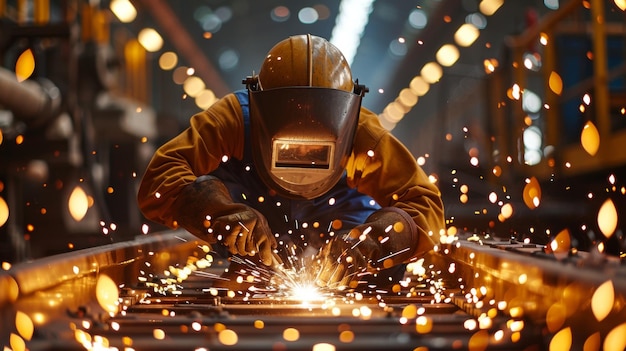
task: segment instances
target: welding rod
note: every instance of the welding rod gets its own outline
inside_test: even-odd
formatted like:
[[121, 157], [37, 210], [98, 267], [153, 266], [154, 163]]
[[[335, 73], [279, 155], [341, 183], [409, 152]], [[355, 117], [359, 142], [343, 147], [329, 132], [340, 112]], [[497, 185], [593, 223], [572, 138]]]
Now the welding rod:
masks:
[[281, 258], [276, 252], [272, 251], [272, 262], [271, 266], [274, 268], [278, 268], [282, 266], [283, 264], [283, 262]]

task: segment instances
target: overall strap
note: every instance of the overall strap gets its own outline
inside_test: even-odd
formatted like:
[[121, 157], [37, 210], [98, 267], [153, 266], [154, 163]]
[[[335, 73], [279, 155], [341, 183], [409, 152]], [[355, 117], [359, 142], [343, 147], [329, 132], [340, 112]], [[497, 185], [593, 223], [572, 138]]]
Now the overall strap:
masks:
[[234, 94], [238, 100], [242, 110], [244, 126], [244, 149], [243, 162], [247, 164], [251, 163], [252, 159], [250, 137], [250, 129], [251, 131], [250, 121], [249, 98], [247, 89], [241, 89], [234, 92]]

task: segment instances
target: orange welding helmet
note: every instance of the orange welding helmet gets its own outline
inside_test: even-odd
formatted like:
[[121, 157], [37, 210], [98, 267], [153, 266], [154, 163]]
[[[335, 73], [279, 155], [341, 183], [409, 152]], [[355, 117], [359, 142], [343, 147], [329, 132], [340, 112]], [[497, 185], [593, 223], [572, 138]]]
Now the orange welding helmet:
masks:
[[251, 124], [252, 155], [259, 176], [269, 188], [286, 197], [300, 199], [312, 199], [324, 194], [336, 184], [344, 173], [347, 160], [350, 154], [357, 125], [362, 98], [367, 91], [366, 87], [353, 81], [349, 65], [338, 48], [323, 38], [308, 34], [289, 37], [275, 45], [266, 56], [258, 74], [244, 80], [248, 90]]

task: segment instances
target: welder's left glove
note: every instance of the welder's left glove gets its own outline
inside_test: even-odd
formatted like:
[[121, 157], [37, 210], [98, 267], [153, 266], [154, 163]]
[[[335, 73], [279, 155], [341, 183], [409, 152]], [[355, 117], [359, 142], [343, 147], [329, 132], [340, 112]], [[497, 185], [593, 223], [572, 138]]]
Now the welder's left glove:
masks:
[[320, 255], [320, 270], [318, 275], [317, 284], [324, 287], [343, 289], [347, 287], [355, 288], [360, 276], [371, 273], [403, 263], [413, 257], [418, 246], [418, 231], [415, 223], [408, 213], [396, 207], [386, 207], [375, 212], [369, 216], [365, 223], [354, 228], [345, 234], [336, 236], [322, 248]]

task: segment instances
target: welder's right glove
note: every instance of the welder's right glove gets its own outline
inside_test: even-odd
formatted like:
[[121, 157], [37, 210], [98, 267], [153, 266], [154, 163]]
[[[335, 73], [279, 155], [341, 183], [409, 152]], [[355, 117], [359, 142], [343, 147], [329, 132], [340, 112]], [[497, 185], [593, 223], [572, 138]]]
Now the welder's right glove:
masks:
[[221, 180], [211, 175], [205, 175], [197, 178], [195, 182], [188, 185], [182, 190], [174, 204], [175, 212], [175, 219], [179, 225], [194, 235], [210, 243], [219, 243], [227, 247], [230, 253], [245, 256], [258, 254], [262, 262], [267, 265], [272, 264], [272, 250], [276, 248], [277, 244], [265, 217], [258, 211], [242, 203], [237, 203], [233, 201], [228, 190]]
[[349, 287], [355, 287], [362, 275], [374, 273], [403, 263], [418, 255], [418, 233], [416, 224], [406, 212], [398, 208], [392, 207], [385, 207], [371, 214], [367, 219], [365, 223], [354, 228], [347, 233], [335, 237], [320, 251], [320, 268], [316, 284], [325, 287], [343, 289]]

